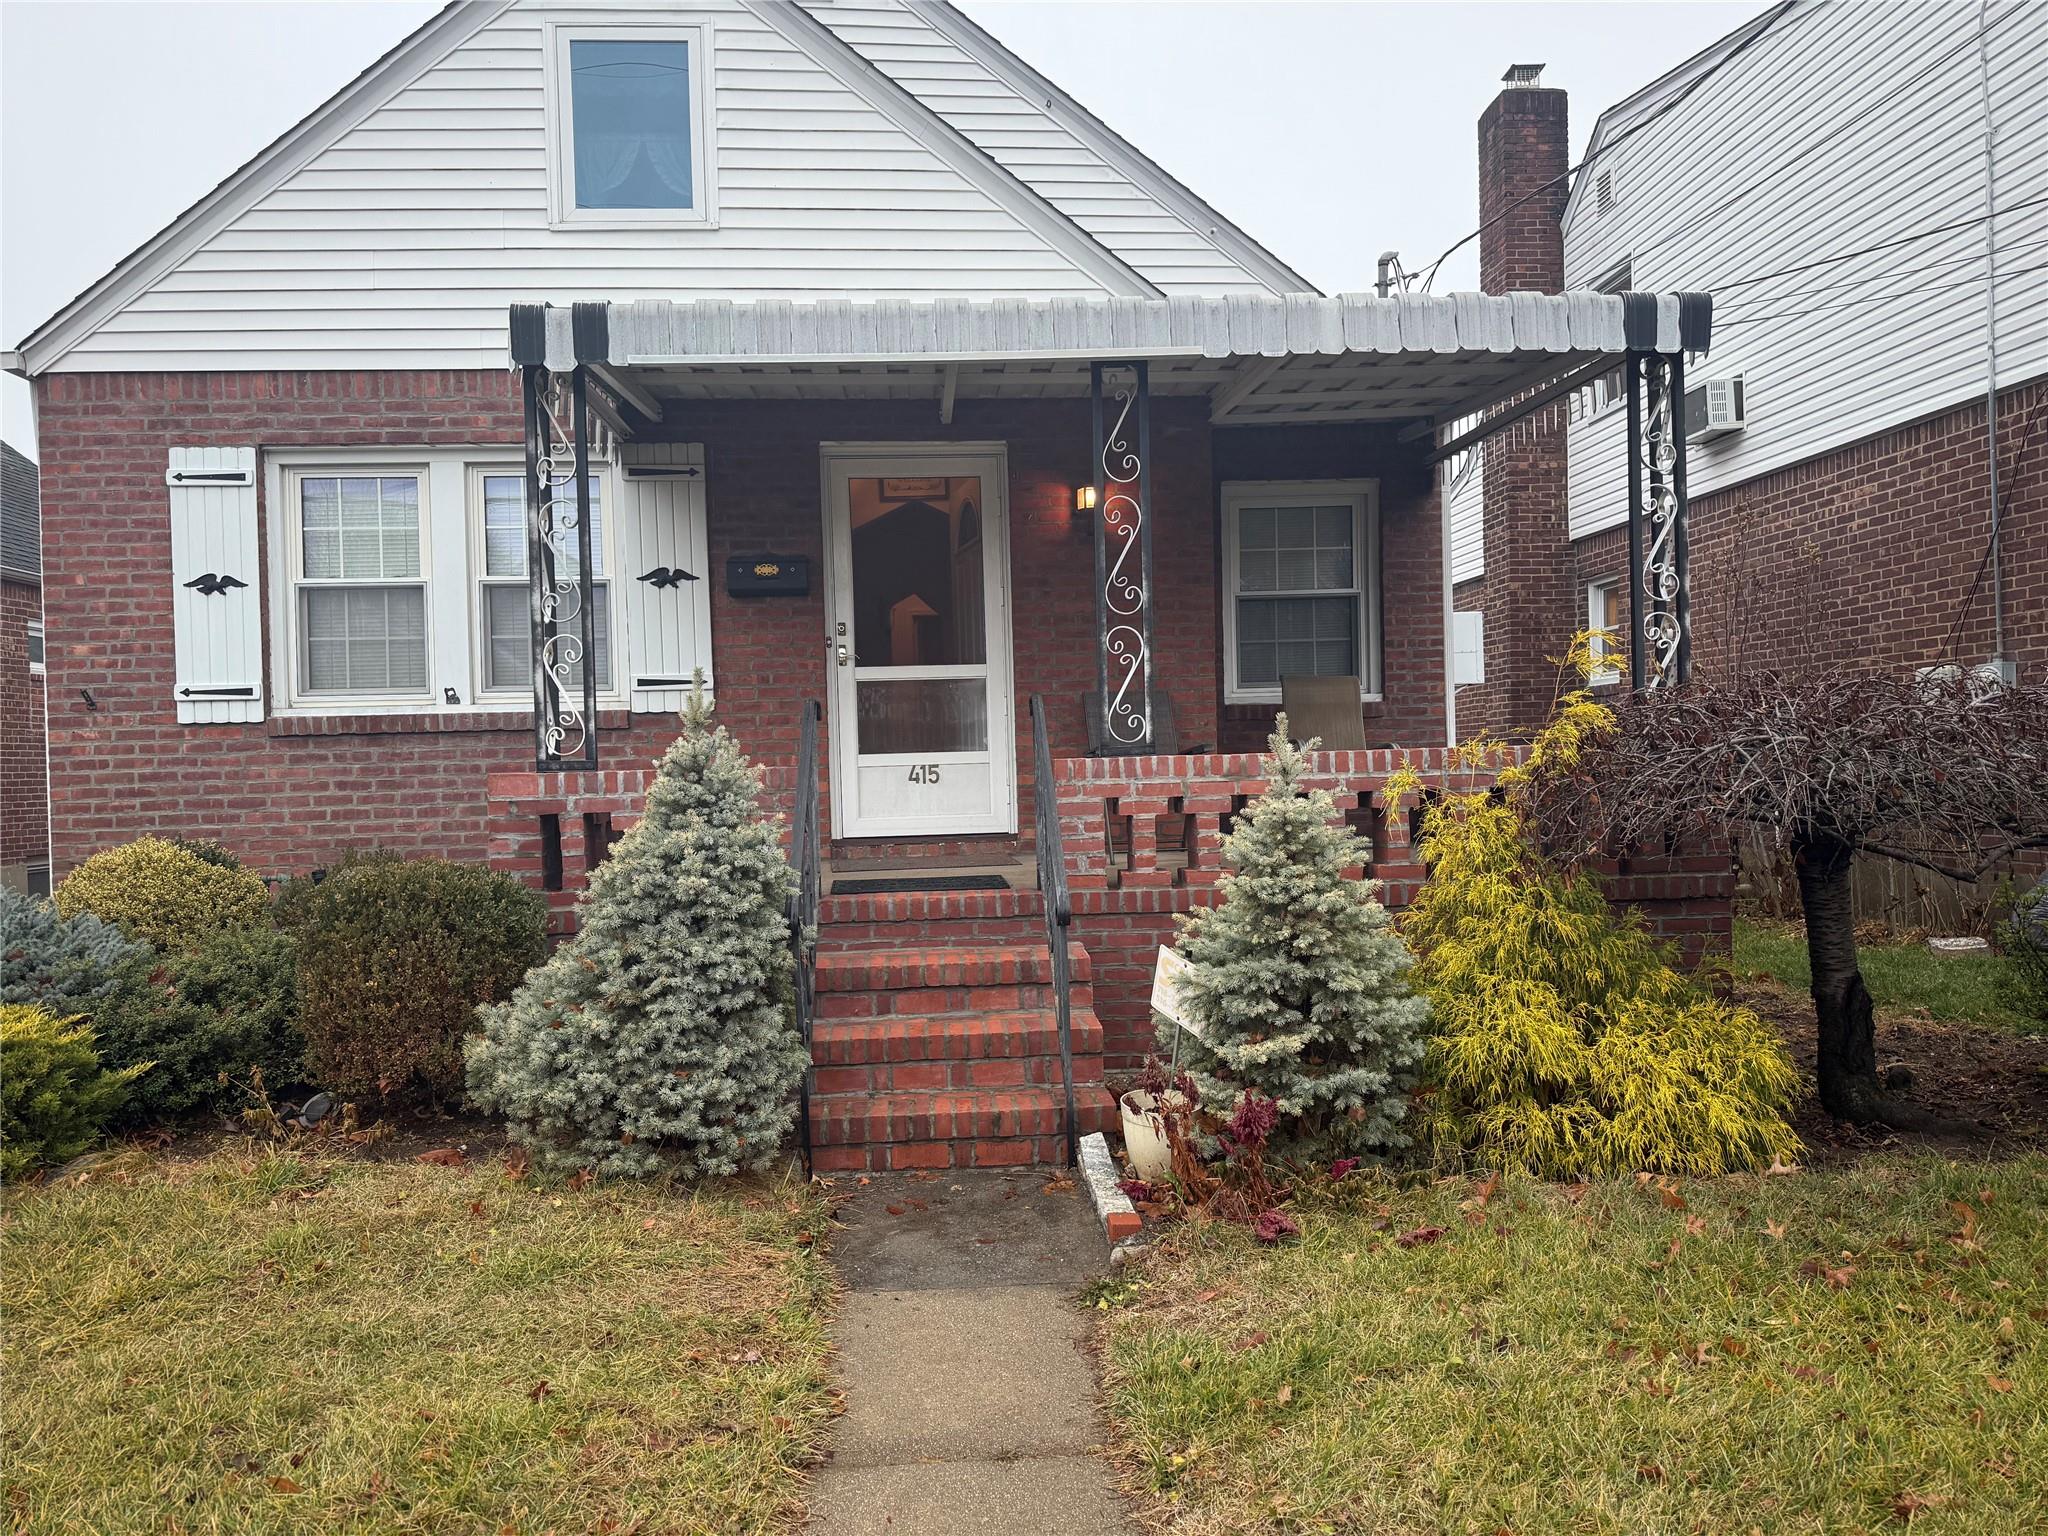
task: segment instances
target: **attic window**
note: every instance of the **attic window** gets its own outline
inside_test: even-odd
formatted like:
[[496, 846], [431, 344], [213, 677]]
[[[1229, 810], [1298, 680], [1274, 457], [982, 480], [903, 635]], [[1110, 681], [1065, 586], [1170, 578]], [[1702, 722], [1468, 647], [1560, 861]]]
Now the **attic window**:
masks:
[[1595, 185], [1596, 203], [1596, 214], [1605, 215], [1616, 206], [1617, 198], [1612, 173], [1603, 170], [1597, 176]]
[[640, 28], [563, 26], [552, 29], [549, 169], [556, 226], [640, 227], [708, 224], [711, 220], [713, 163], [708, 151], [709, 29], [702, 26]]

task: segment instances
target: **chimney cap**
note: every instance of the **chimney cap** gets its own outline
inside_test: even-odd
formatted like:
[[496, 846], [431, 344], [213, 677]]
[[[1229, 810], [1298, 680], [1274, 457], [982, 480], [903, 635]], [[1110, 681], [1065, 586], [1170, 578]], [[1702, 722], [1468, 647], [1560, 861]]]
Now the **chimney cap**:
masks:
[[1539, 86], [1541, 74], [1546, 66], [1542, 63], [1520, 63], [1511, 65], [1501, 78], [1509, 88], [1534, 88]]

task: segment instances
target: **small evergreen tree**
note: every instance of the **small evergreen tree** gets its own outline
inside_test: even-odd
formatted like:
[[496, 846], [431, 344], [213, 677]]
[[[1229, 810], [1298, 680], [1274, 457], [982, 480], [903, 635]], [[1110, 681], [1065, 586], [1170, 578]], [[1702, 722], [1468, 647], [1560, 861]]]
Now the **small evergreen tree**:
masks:
[[515, 1135], [547, 1169], [642, 1177], [667, 1164], [688, 1176], [719, 1176], [769, 1163], [794, 1121], [793, 1095], [808, 1061], [792, 1022], [786, 902], [796, 879], [781, 849], [778, 823], [759, 809], [757, 773], [698, 697], [683, 715], [683, 732], [662, 759], [641, 819], [595, 874], [579, 909], [579, 933], [529, 976], [510, 1002], [482, 1010], [483, 1033], [468, 1045], [468, 1087], [476, 1105], [505, 1114]]
[[1270, 741], [1266, 790], [1239, 815], [1225, 844], [1219, 905], [1183, 917], [1180, 950], [1192, 964], [1181, 995], [1196, 1031], [1183, 1034], [1179, 1049], [1209, 1115], [1227, 1119], [1248, 1090], [1276, 1103], [1280, 1118], [1269, 1149], [1282, 1157], [1391, 1150], [1403, 1146], [1407, 1095], [1423, 1053], [1429, 1006], [1405, 982], [1412, 959], [1369, 883], [1348, 873], [1365, 865], [1369, 853], [1356, 833], [1340, 819], [1329, 790], [1304, 790], [1305, 755], [1288, 740], [1284, 715]]

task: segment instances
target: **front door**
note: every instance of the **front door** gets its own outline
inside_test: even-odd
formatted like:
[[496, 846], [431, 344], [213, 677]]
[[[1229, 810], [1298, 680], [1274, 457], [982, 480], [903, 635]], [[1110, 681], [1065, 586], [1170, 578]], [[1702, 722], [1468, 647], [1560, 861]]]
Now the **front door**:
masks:
[[830, 675], [833, 832], [837, 838], [920, 837], [1012, 832], [1017, 829], [1008, 589], [1006, 469], [1002, 448], [924, 448], [832, 446], [825, 450], [828, 658]]

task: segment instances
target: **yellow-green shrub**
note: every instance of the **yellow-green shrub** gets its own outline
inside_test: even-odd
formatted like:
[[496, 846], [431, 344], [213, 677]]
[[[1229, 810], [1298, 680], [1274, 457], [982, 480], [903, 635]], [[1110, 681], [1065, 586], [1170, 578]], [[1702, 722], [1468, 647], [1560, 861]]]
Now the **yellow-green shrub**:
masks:
[[269, 895], [262, 879], [250, 870], [227, 866], [170, 840], [145, 836], [133, 842], [95, 853], [64, 879], [54, 894], [59, 911], [66, 918], [84, 910], [121, 926], [161, 950], [181, 949], [225, 928], [268, 920]]
[[65, 1162], [88, 1149], [126, 1098], [130, 1083], [149, 1068], [144, 1062], [113, 1073], [102, 1069], [92, 1030], [76, 1018], [61, 1019], [36, 1005], [0, 1005], [0, 1179], [13, 1180], [44, 1165]]
[[[1424, 1127], [1437, 1152], [1550, 1177], [1640, 1170], [1706, 1175], [1766, 1165], [1799, 1146], [1786, 1118], [1798, 1078], [1779, 1038], [1756, 1014], [1721, 1001], [1673, 969], [1668, 949], [1646, 932], [1636, 914], [1616, 914], [1590, 872], [1561, 870], [1536, 851], [1523, 800], [1539, 774], [1575, 769], [1583, 742], [1609, 725], [1608, 712], [1582, 691], [1571, 693], [1519, 763], [1496, 742], [1462, 747], [1443, 791], [1424, 803], [1421, 855], [1430, 873], [1401, 929], [1418, 958], [1412, 979], [1433, 1003]], [[1462, 772], [1498, 765], [1497, 790], [1454, 788]], [[1419, 795], [1427, 788], [1417, 774], [1404, 771], [1389, 788]]]

